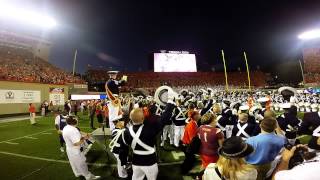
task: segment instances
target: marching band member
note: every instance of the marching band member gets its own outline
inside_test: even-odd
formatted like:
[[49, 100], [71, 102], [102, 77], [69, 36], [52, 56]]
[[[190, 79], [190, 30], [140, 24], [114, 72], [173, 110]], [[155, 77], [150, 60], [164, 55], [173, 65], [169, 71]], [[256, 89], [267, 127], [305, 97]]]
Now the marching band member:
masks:
[[82, 152], [80, 150], [80, 146], [84, 143], [86, 139], [90, 139], [89, 138], [88, 136], [82, 137], [81, 133], [80, 132], [76, 127], [78, 122], [76, 119], [71, 116], [66, 120], [67, 124], [64, 128], [62, 132], [63, 138], [65, 140], [66, 146], [66, 150], [68, 158], [74, 174], [76, 177], [83, 176], [84, 176], [86, 180], [100, 179], [100, 176], [94, 176], [89, 170], [88, 172], [88, 167], [86, 163], [86, 158]]
[[116, 80], [118, 72], [119, 71], [109, 71], [108, 73], [110, 77], [110, 78], [106, 83], [105, 85], [106, 93], [108, 97], [111, 101], [108, 105], [109, 116], [109, 126], [111, 131], [115, 128], [113, 123], [113, 119], [117, 117], [121, 114], [122, 114], [121, 109], [121, 102], [119, 98], [118, 99], [119, 91], [119, 87], [125, 83], [127, 81], [127, 77], [125, 76], [124, 75], [120, 81], [118, 81]]
[[284, 102], [285, 103], [289, 103], [291, 98], [294, 97], [297, 92], [294, 88], [290, 87], [282, 87], [278, 89], [278, 92], [282, 95]]
[[55, 120], [55, 127], [59, 136], [60, 147], [60, 151], [63, 152], [64, 152], [64, 146], [65, 142], [63, 138], [62, 133], [63, 128], [67, 125], [66, 121], [67, 117], [66, 116], [65, 117], [66, 113], [64, 115], [62, 114], [58, 111], [54, 114], [56, 115]]
[[224, 120], [225, 123], [220, 122], [220, 124], [224, 125], [225, 129], [225, 138], [228, 138], [232, 136], [232, 131], [234, 127], [237, 123], [237, 115], [233, 115], [232, 110], [230, 107], [231, 102], [225, 99], [224, 104], [228, 104], [227, 105], [222, 111], [222, 118], [220, 118], [220, 121]]
[[170, 97], [166, 106], [166, 108], [162, 114], [159, 121], [151, 121], [145, 120], [142, 109], [138, 108], [134, 109], [130, 112], [130, 118], [134, 126], [131, 126], [123, 132], [123, 138], [124, 144], [131, 147], [133, 151], [132, 164], [133, 173], [132, 178], [134, 180], [143, 180], [146, 175], [148, 180], [157, 180], [158, 169], [156, 152], [155, 147], [157, 134], [162, 130], [166, 123], [166, 121], [171, 121], [172, 112], [175, 106], [173, 101], [173, 97], [168, 93]]
[[[239, 110], [242, 113], [246, 113], [248, 116], [248, 122], [252, 124], [257, 125], [258, 122], [256, 121], [259, 120], [261, 117], [261, 112], [259, 111], [260, 109], [255, 106], [254, 105], [251, 109], [251, 111], [256, 110], [256, 113], [250, 113], [250, 110], [248, 105], [244, 105], [240, 107]], [[263, 118], [263, 115], [262, 116]]]
[[271, 101], [269, 97], [262, 97], [260, 98], [256, 101], [260, 104], [261, 108], [261, 114], [263, 117], [263, 115], [266, 110], [270, 110], [270, 101]]
[[119, 81], [116, 80], [117, 76], [117, 75], [119, 71], [108, 71], [108, 72], [110, 79], [108, 80], [106, 85], [107, 85], [109, 90], [115, 95], [119, 95], [119, 87], [125, 84], [126, 80], [127, 80], [126, 76], [122, 76], [124, 77]]
[[112, 130], [112, 139], [109, 145], [110, 150], [114, 155], [117, 161], [117, 164], [118, 176], [123, 179], [128, 177], [128, 174], [125, 166], [127, 161], [126, 162], [128, 152], [128, 148], [125, 148], [125, 146], [121, 145], [122, 142], [120, 138], [121, 138], [123, 133], [125, 129], [125, 123], [123, 118], [122, 115], [121, 115], [116, 118], [113, 119], [113, 123], [115, 124], [115, 129]]
[[216, 103], [216, 105], [215, 103], [212, 107], [212, 113], [216, 115], [217, 117], [217, 124], [216, 122], [217, 128], [218, 128], [223, 132], [225, 131], [226, 119], [222, 117], [224, 116], [221, 115], [221, 109], [220, 105]]
[[232, 113], [232, 109], [231, 111], [230, 106], [231, 102], [229, 100], [225, 100], [223, 101], [222, 102], [222, 116], [226, 116], [226, 118], [227, 118], [231, 117]]
[[255, 129], [255, 125], [251, 123], [248, 122], [248, 114], [244, 113], [240, 113], [239, 116], [239, 121], [235, 126], [232, 132], [233, 136], [239, 136], [243, 139], [245, 140], [253, 135]]
[[103, 111], [101, 102], [97, 102], [96, 106], [96, 110], [95, 112], [97, 119], [97, 120], [99, 124], [99, 128], [103, 127], [104, 120], [103, 119]]
[[299, 128], [298, 132], [299, 134], [303, 134], [312, 135], [311, 139], [308, 145], [310, 148], [320, 150], [320, 146], [319, 143], [317, 143], [320, 138], [320, 112], [310, 112], [304, 114], [304, 117], [300, 127]]
[[296, 117], [297, 115], [297, 111], [296, 107], [291, 105], [291, 103], [285, 103], [281, 105], [282, 109], [284, 110], [284, 114], [283, 114], [277, 118], [278, 123], [281, 129], [285, 132], [290, 131], [294, 129], [298, 129], [300, 122], [298, 118]]
[[109, 122], [109, 113], [108, 106], [109, 102], [105, 102], [103, 105], [102, 109], [103, 117], [103, 122], [104, 122], [106, 127], [108, 128], [109, 126], [109, 124], [105, 122]]
[[319, 126], [320, 126], [320, 112], [309, 112], [304, 114], [304, 117], [298, 132], [299, 134], [303, 134], [312, 135], [315, 129]]
[[176, 101], [176, 106], [174, 110], [172, 118], [173, 126], [173, 132], [174, 136], [173, 140], [174, 144], [175, 147], [179, 147], [179, 144], [183, 137], [185, 128], [185, 123], [186, 119], [185, 115], [180, 106], [181, 106], [181, 101], [179, 100]]
[[205, 105], [201, 110], [200, 112], [199, 110], [199, 112], [201, 116], [205, 114], [209, 111], [210, 111], [214, 102], [214, 100], [213, 99], [209, 99], [205, 104]]
[[249, 117], [252, 118], [253, 116], [255, 121], [247, 121], [250, 123], [254, 125], [255, 125], [255, 129], [253, 133], [253, 135], [257, 135], [259, 134], [261, 130], [260, 131], [260, 127], [259, 125], [262, 119], [264, 119], [264, 114], [266, 111], [266, 109], [260, 109], [260, 107], [258, 106], [254, 106], [249, 109]]
[[204, 108], [204, 103], [203, 102], [204, 100], [200, 101], [198, 101], [197, 104], [197, 108], [195, 108], [199, 111], [200, 115], [201, 113]]
[[173, 145], [174, 143], [174, 126], [172, 122], [173, 121], [167, 121], [163, 129], [162, 133], [162, 137], [160, 146], [162, 146], [163, 148], [164, 144], [164, 143], [167, 139], [168, 137], [169, 139], [170, 145]]
[[96, 104], [95, 100], [94, 100], [90, 101], [90, 102], [88, 106], [89, 112], [90, 125], [91, 129], [95, 129], [94, 124], [94, 120], [96, 109]]
[[65, 102], [64, 108], [67, 113], [68, 111], [68, 115], [71, 115], [71, 107], [72, 109], [71, 105], [70, 100], [69, 100]]

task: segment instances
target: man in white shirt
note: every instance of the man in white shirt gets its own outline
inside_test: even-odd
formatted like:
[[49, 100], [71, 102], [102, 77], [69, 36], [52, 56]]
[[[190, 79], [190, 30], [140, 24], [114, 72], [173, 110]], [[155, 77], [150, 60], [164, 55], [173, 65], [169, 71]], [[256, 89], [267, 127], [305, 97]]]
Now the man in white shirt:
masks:
[[66, 144], [66, 150], [69, 161], [73, 171], [76, 177], [83, 176], [84, 176], [86, 180], [98, 179], [101, 177], [99, 176], [95, 176], [88, 171], [88, 167], [86, 163], [86, 159], [84, 155], [80, 150], [80, 145], [83, 144], [86, 139], [88, 139], [88, 134], [86, 137], [82, 137], [80, 132], [76, 127], [78, 120], [71, 116], [67, 118], [67, 124], [63, 129], [63, 130], [62, 134]]

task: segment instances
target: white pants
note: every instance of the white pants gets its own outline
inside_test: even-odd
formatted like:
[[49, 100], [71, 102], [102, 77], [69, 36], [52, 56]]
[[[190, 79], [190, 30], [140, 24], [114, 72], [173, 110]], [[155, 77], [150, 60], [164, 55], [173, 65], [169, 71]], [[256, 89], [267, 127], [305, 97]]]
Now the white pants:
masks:
[[133, 180], [143, 180], [146, 175], [147, 179], [148, 180], [155, 180], [157, 179], [158, 171], [158, 166], [156, 162], [155, 164], [154, 164], [150, 166], [140, 166], [132, 165], [133, 172], [132, 179]]
[[127, 178], [128, 176], [127, 171], [124, 166], [121, 166], [121, 162], [119, 158], [119, 155], [114, 153], [113, 153], [117, 161], [117, 165], [118, 175], [120, 178]]
[[76, 177], [83, 176], [84, 176], [86, 180], [90, 179], [94, 176], [88, 171], [88, 167], [86, 163], [86, 158], [83, 153], [79, 151], [80, 152], [75, 153], [73, 149], [72, 153], [68, 148], [66, 150], [69, 161], [74, 174]]
[[226, 136], [225, 138], [230, 138], [232, 136], [232, 132], [234, 127], [234, 125], [226, 125], [225, 130], [225, 135], [226, 133], [225, 137]]
[[114, 122], [109, 119], [109, 125], [110, 131], [111, 131], [115, 129], [115, 124], [113, 123]]
[[174, 124], [174, 145], [177, 147], [179, 147], [179, 141], [182, 140], [184, 132], [185, 126], [175, 126]]
[[41, 108], [41, 116], [45, 116], [45, 108]]
[[36, 123], [35, 118], [35, 113], [30, 113], [30, 122], [31, 124], [35, 124]]
[[162, 139], [162, 143], [161, 144], [163, 145], [167, 138], [168, 137], [169, 137], [170, 143], [171, 144], [173, 144], [174, 135], [173, 132], [173, 125], [165, 125], [163, 129]]

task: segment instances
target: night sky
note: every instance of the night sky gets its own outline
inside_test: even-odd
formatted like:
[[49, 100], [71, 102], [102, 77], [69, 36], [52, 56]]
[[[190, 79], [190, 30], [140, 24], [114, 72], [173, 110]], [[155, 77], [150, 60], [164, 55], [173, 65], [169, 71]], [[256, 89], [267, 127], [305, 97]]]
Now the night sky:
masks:
[[259, 67], [268, 72], [273, 72], [284, 63], [296, 66], [301, 55], [303, 44], [296, 36], [300, 33], [311, 28], [320, 27], [320, 1], [315, 0], [311, 1], [305, 0], [293, 1], [278, 0], [232, 1], [199, 1], [139, 0], [115, 0], [111, 1], [107, 0], [96, 1], [92, 0], [80, 0], [64, 1], [43, 1], [41, 7], [45, 9], [57, 19], [59, 26], [50, 31], [50, 38], [54, 44], [49, 61], [62, 68], [70, 71], [72, 67], [73, 51], [78, 48], [77, 71], [83, 73], [87, 70], [87, 65], [109, 67], [120, 70], [133, 71], [146, 71], [150, 60], [148, 55], [153, 52], [157, 52], [162, 49], [169, 50], [185, 50], [196, 54], [198, 71], [209, 71], [214, 67], [216, 71], [222, 71], [222, 66], [220, 50], [224, 49], [229, 70], [235, 70], [239, 67], [245, 71], [245, 66], [242, 53], [246, 50], [251, 70]]

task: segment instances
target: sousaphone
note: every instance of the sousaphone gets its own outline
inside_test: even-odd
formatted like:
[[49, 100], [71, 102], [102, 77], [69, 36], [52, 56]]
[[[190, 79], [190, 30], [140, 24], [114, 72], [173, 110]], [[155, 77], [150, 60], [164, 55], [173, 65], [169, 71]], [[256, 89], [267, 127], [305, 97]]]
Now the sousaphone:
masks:
[[179, 97], [178, 93], [175, 92], [171, 87], [167, 86], [162, 86], [158, 88], [155, 93], [154, 98], [155, 102], [162, 106], [165, 106], [167, 104], [168, 98], [168, 94], [172, 96], [176, 99], [180, 98]]

